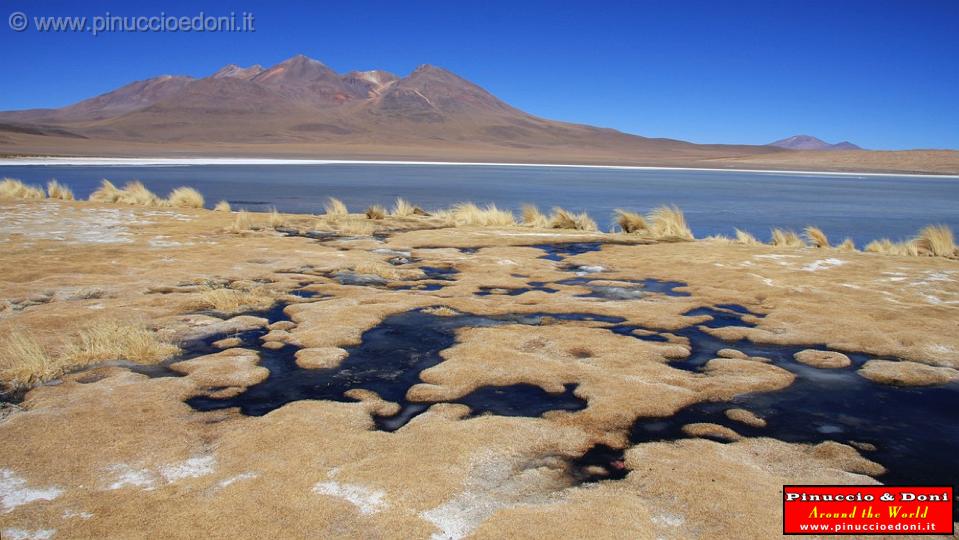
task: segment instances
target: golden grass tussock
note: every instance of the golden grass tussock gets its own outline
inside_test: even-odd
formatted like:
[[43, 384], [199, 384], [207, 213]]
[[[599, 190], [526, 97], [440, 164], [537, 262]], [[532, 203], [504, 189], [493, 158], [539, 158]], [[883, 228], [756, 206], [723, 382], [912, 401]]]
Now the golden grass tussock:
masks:
[[914, 240], [919, 250], [934, 256], [943, 257], [952, 257], [957, 255], [957, 248], [952, 230], [947, 225], [930, 225], [923, 228]]
[[340, 200], [333, 197], [329, 197], [324, 205], [325, 213], [325, 217], [344, 217], [350, 215], [347, 206]]
[[665, 239], [692, 240], [694, 239], [691, 229], [687, 225], [684, 214], [679, 208], [674, 205], [668, 206], [661, 206], [651, 211], [647, 218], [651, 235], [656, 238]]
[[232, 314], [252, 310], [259, 310], [268, 308], [276, 302], [276, 294], [264, 287], [256, 287], [245, 289], [221, 288], [213, 287], [202, 291], [190, 303], [191, 309], [210, 310], [227, 314]]
[[762, 243], [754, 236], [748, 232], [736, 228], [735, 231], [736, 242], [740, 244], [747, 245], [762, 245]]
[[270, 228], [276, 229], [284, 226], [285, 222], [284, 217], [279, 213], [275, 207], [272, 207], [268, 215], [268, 224]]
[[252, 222], [250, 215], [246, 210], [241, 210], [236, 213], [233, 224], [230, 226], [229, 231], [235, 233], [239, 233], [251, 230]]
[[375, 220], [381, 220], [387, 218], [388, 212], [382, 205], [374, 204], [366, 208], [365, 214], [368, 219]]
[[555, 229], [565, 229], [589, 231], [594, 231], [598, 230], [596, 223], [589, 216], [586, 212], [579, 213], [575, 213], [559, 207], [554, 207], [549, 220], [549, 227]]
[[89, 196], [88, 200], [92, 202], [111, 203], [119, 202], [118, 201], [121, 195], [121, 190], [115, 186], [112, 182], [105, 178], [101, 180], [101, 186]]
[[195, 189], [190, 187], [178, 187], [171, 192], [167, 200], [169, 206], [176, 208], [203, 208], [205, 201], [203, 195]]
[[50, 199], [64, 200], [69, 201], [75, 200], [72, 190], [67, 186], [58, 182], [56, 179], [51, 179], [47, 185], [47, 194]]
[[20, 332], [14, 332], [0, 342], [0, 382], [4, 382], [16, 388], [29, 386], [59, 376], [63, 370], [63, 364], [58, 359], [51, 355], [30, 335]]
[[524, 204], [521, 211], [522, 219], [522, 223], [528, 226], [540, 228], [549, 228], [549, 219], [546, 215], [542, 214], [537, 206], [532, 204]]
[[402, 273], [392, 266], [384, 263], [359, 263], [361, 264], [354, 265], [351, 270], [356, 274], [373, 275], [389, 280], [395, 280], [402, 279]]
[[735, 240], [725, 235], [721, 234], [714, 234], [703, 238], [704, 241], [718, 243], [726, 244], [730, 244], [735, 243]]
[[839, 244], [836, 247], [837, 250], [852, 252], [857, 250], [856, 246], [854, 242], [851, 238], [847, 237]]
[[409, 202], [402, 198], [397, 198], [392, 209], [391, 215], [395, 217], [410, 217], [416, 214], [417, 207]]
[[162, 205], [162, 199], [151, 191], [140, 181], [135, 180], [125, 184], [120, 191], [119, 196], [116, 202], [127, 205], [152, 207]]
[[458, 203], [451, 208], [449, 212], [443, 214], [450, 223], [455, 226], [511, 226], [516, 224], [514, 215], [510, 211], [497, 208], [495, 204], [489, 204], [485, 207], [481, 208], [471, 202]]
[[645, 218], [642, 214], [617, 208], [614, 212], [614, 220], [617, 227], [623, 232], [629, 234], [646, 232], [650, 228]]
[[71, 369], [104, 361], [121, 360], [144, 364], [160, 362], [181, 352], [177, 346], [163, 340], [154, 332], [142, 324], [112, 320], [99, 320], [80, 329], [55, 350], [46, 349], [34, 338], [28, 334], [20, 332], [12, 333], [0, 342], [0, 381], [16, 388], [26, 388], [42, 382], [58, 378]]
[[828, 237], [820, 228], [813, 226], [807, 226], [804, 230], [804, 235], [809, 244], [817, 248], [830, 248], [830, 243]]
[[771, 240], [770, 244], [779, 247], [805, 247], [806, 245], [800, 236], [795, 232], [791, 230], [786, 230], [778, 228], [774, 228], [772, 231]]
[[160, 362], [178, 353], [178, 347], [159, 338], [157, 334], [144, 325], [116, 320], [100, 320], [80, 330], [74, 338], [65, 347], [63, 355], [69, 365], [85, 365], [98, 362], [114, 360], [124, 360], [144, 364]]
[[864, 249], [865, 252], [891, 255], [910, 256], [920, 256], [920, 250], [918, 243], [914, 240], [901, 242], [894, 242], [885, 237], [871, 242], [866, 245]]
[[17, 179], [5, 178], [0, 181], [0, 198], [19, 199], [42, 199], [47, 196], [42, 187], [25, 184], [21, 181]]
[[364, 219], [349, 219], [345, 220], [340, 220], [333, 225], [334, 230], [339, 233], [343, 234], [361, 236], [370, 236], [376, 231], [377, 227], [376, 225]]
[[217, 202], [213, 209], [214, 211], [221, 212], [231, 212], [232, 209], [230, 203], [224, 200], [220, 200], [222, 201]]

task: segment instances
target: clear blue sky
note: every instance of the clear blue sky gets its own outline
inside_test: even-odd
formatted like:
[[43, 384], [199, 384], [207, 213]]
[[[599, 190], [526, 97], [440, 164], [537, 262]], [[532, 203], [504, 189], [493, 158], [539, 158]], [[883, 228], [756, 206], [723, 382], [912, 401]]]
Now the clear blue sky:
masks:
[[[319, 59], [338, 71], [379, 68], [405, 75], [422, 62], [443, 66], [484, 87], [515, 106], [543, 117], [607, 126], [647, 136], [679, 138], [696, 142], [763, 143], [798, 133], [812, 134], [834, 143], [844, 138], [869, 148], [959, 148], [959, 0], [821, 0], [576, 2], [502, 1], [289, 1], [282, 4], [250, 0], [231, 2], [130, 2], [3, 0], [0, 37], [4, 74], [0, 82], [0, 109], [60, 106], [109, 90], [130, 81], [167, 73], [203, 76], [228, 63], [270, 65], [299, 52]], [[13, 32], [7, 23], [10, 12], [22, 11], [28, 15], [159, 15], [194, 15], [201, 11], [215, 15], [246, 11], [255, 13], [255, 33], [183, 34], [144, 33], [108, 34]]]

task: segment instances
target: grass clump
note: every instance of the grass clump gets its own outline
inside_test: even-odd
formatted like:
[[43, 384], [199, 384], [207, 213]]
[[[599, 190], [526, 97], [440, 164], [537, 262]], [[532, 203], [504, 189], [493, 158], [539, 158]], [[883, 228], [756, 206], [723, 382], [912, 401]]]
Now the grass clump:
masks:
[[498, 209], [495, 204], [489, 204], [485, 207], [481, 208], [470, 202], [456, 204], [452, 207], [447, 215], [447, 219], [455, 226], [510, 226], [515, 225], [515, 218], [511, 211]]
[[851, 238], [847, 237], [839, 244], [835, 247], [839, 250], [842, 251], [852, 252], [857, 250], [854, 242]]
[[391, 215], [395, 217], [410, 217], [414, 215], [417, 207], [402, 198], [397, 198], [392, 209]]
[[63, 344], [55, 350], [45, 347], [29, 334], [18, 332], [10, 334], [0, 342], [0, 381], [16, 389], [28, 388], [39, 383], [58, 378], [71, 369], [104, 361], [123, 360], [144, 364], [160, 362], [180, 352], [178, 347], [162, 339], [154, 332], [142, 324], [112, 320], [100, 320], [78, 330], [75, 334], [68, 336]]
[[894, 242], [886, 238], [882, 238], [871, 242], [864, 247], [865, 252], [882, 254], [906, 256], [920, 256], [919, 244], [915, 241]]
[[275, 229], [283, 227], [285, 225], [285, 221], [283, 217], [277, 210], [275, 207], [272, 207], [268, 215], [268, 221], [269, 227]]
[[807, 245], [796, 232], [777, 228], [772, 229], [771, 244], [778, 247], [804, 247]]
[[213, 209], [214, 211], [221, 212], [230, 212], [232, 209], [230, 203], [224, 200], [220, 200], [222, 201], [217, 202]]
[[171, 192], [167, 200], [168, 205], [175, 208], [203, 208], [205, 201], [201, 193], [195, 189], [190, 187], [178, 187]]
[[616, 209], [614, 212], [614, 220], [616, 224], [622, 232], [629, 234], [646, 232], [650, 227], [642, 214], [621, 209]]
[[162, 199], [151, 191], [140, 181], [135, 180], [125, 184], [120, 191], [119, 196], [116, 202], [129, 205], [153, 207], [162, 205]]
[[929, 225], [922, 229], [914, 240], [919, 250], [933, 256], [944, 257], [954, 257], [957, 253], [957, 248], [952, 230], [948, 227], [944, 225]]
[[366, 209], [365, 214], [368, 219], [375, 220], [381, 220], [386, 218], [388, 214], [387, 210], [382, 206], [377, 204], [373, 204]]
[[46, 195], [42, 187], [38, 186], [28, 185], [17, 179], [5, 178], [0, 181], [0, 198], [21, 199], [44, 199]]
[[178, 347], [159, 338], [157, 334], [143, 325], [115, 320], [101, 320], [79, 331], [74, 340], [67, 344], [63, 355], [68, 365], [82, 365], [111, 360], [125, 360], [137, 363], [146, 364], [159, 362], [180, 352]]
[[259, 310], [268, 308], [276, 302], [276, 294], [263, 287], [256, 287], [245, 289], [238, 289], [218, 287], [210, 287], [200, 293], [191, 303], [192, 309], [217, 311], [226, 314], [232, 314], [252, 310]]
[[549, 218], [540, 212], [537, 206], [530, 204], [524, 204], [521, 211], [522, 223], [528, 226], [540, 228], [549, 228]]
[[330, 196], [324, 206], [325, 212], [325, 216], [329, 218], [344, 217], [349, 215], [348, 209], [342, 201]]
[[692, 233], [686, 222], [684, 214], [678, 207], [673, 205], [669, 206], [661, 206], [653, 210], [647, 217], [649, 224], [649, 231], [653, 237], [663, 239], [691, 240], [695, 239]]
[[251, 230], [252, 224], [249, 213], [245, 210], [241, 210], [236, 213], [233, 224], [230, 226], [229, 231], [235, 233], [239, 233]]
[[555, 207], [552, 212], [549, 222], [549, 227], [555, 229], [565, 229], [589, 231], [596, 231], [598, 228], [595, 222], [589, 216], [586, 212], [579, 213], [575, 213], [559, 207]]
[[762, 243], [751, 234], [749, 232], [741, 230], [736, 227], [735, 232], [736, 242], [743, 245], [761, 245]]
[[121, 190], [115, 186], [112, 182], [107, 179], [101, 179], [101, 186], [89, 196], [88, 200], [92, 202], [111, 203], [115, 203], [119, 201], [121, 194]]
[[804, 230], [804, 235], [811, 246], [818, 248], [830, 248], [830, 243], [826, 234], [820, 229], [814, 226], [807, 226]]
[[14, 388], [28, 387], [33, 385], [59, 376], [63, 370], [63, 364], [50, 354], [31, 336], [24, 333], [16, 332], [6, 337], [0, 345], [0, 380]]
[[47, 194], [50, 199], [65, 200], [70, 201], [75, 200], [74, 194], [70, 188], [65, 185], [60, 183], [55, 179], [51, 179], [47, 185]]

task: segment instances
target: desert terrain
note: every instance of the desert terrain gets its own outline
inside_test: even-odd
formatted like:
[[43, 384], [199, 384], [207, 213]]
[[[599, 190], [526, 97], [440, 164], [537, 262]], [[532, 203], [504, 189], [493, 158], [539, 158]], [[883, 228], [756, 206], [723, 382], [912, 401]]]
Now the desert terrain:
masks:
[[[290, 537], [445, 538], [527, 537], [740, 538], [780, 534], [783, 483], [874, 484], [900, 473], [884, 439], [862, 440], [852, 423], [796, 443], [776, 437], [784, 429], [743, 396], [775, 397], [805, 384], [852, 385], [880, 393], [955, 392], [959, 373], [959, 268], [954, 251], [933, 257], [924, 243], [881, 253], [822, 246], [792, 237], [773, 247], [747, 239], [691, 239], [668, 214], [623, 220], [630, 232], [594, 232], [584, 217], [527, 215], [521, 224], [496, 212], [464, 206], [449, 212], [419, 212], [412, 204], [360, 213], [331, 204], [326, 216], [263, 214], [196, 208], [185, 193], [148, 206], [116, 202], [10, 198], [0, 201], [0, 379], [5, 393], [0, 416], [0, 532], [12, 538], [98, 537], [103, 538]], [[676, 436], [655, 434], [679, 412], [718, 406], [718, 419], [675, 424]]]

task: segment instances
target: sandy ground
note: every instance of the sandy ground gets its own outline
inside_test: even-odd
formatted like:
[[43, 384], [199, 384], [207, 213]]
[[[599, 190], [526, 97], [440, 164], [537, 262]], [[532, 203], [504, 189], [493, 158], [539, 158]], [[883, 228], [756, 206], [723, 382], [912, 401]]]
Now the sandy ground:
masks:
[[[406, 399], [436, 404], [393, 433], [375, 429], [373, 417], [397, 409], [367, 391], [353, 394], [355, 402], [297, 400], [262, 416], [246, 416], [234, 409], [198, 413], [183, 401], [193, 396], [236, 395], [269, 376], [255, 352], [224, 341], [224, 351], [172, 365], [183, 376], [150, 378], [117, 364], [77, 371], [36, 388], [0, 420], [0, 530], [5, 538], [303, 538], [326, 537], [407, 538], [519, 537], [600, 538], [764, 538], [781, 532], [781, 486], [786, 483], [871, 484], [883, 469], [848, 443], [792, 444], [765, 437], [739, 438], [726, 444], [703, 438], [630, 445], [627, 431], [638, 417], [668, 417], [685, 405], [789, 386], [794, 376], [783, 368], [728, 350], [699, 373], [674, 368], [669, 362], [689, 354], [681, 340], [656, 342], [610, 333], [589, 321], [561, 320], [562, 314], [585, 313], [621, 318], [624, 323], [675, 331], [704, 320], [682, 314], [694, 308], [736, 303], [764, 316], [752, 326], [707, 330], [718, 336], [781, 344], [826, 344], [831, 350], [904, 358], [950, 381], [959, 368], [959, 268], [952, 260], [701, 242], [649, 244], [622, 236], [518, 228], [417, 230], [416, 221], [380, 222], [379, 228], [399, 229], [384, 239], [365, 236], [320, 241], [263, 230], [237, 234], [226, 232], [234, 217], [225, 213], [45, 201], [0, 203], [0, 337], [24, 331], [54, 350], [82, 326], [102, 318], [145, 321], [161, 335], [179, 342], [214, 333], [209, 328], [256, 327], [263, 321], [195, 309], [202, 283], [260, 283], [285, 302], [288, 321], [271, 328], [264, 341], [305, 351], [302, 365], [336, 367], [350, 347], [389, 316], [420, 308], [447, 315], [554, 314], [554, 324], [461, 327], [441, 363], [422, 372]], [[471, 415], [468, 407], [451, 402], [483, 386], [528, 383], [555, 394], [571, 383], [588, 406], [578, 411], [550, 411], [539, 417]], [[686, 282], [684, 297], [659, 294], [616, 300], [585, 297], [582, 284], [555, 284], [578, 273], [569, 264], [610, 281], [653, 278]], [[625, 479], [581, 483], [575, 460], [598, 443], [624, 449]], [[599, 240], [616, 242], [556, 262], [531, 244]], [[343, 285], [336, 274], [373, 267], [388, 277], [382, 287]], [[436, 290], [417, 288], [429, 267], [454, 268], [458, 273]], [[911, 378], [874, 364], [876, 382], [908, 383]], [[505, 294], [532, 282], [549, 282], [555, 290]], [[690, 425], [687, 433], [715, 435], [715, 426]], [[300, 287], [318, 294], [311, 299], [285, 295]], [[414, 261], [394, 267], [387, 260], [408, 254]], [[729, 415], [760, 426], [748, 413]]]

